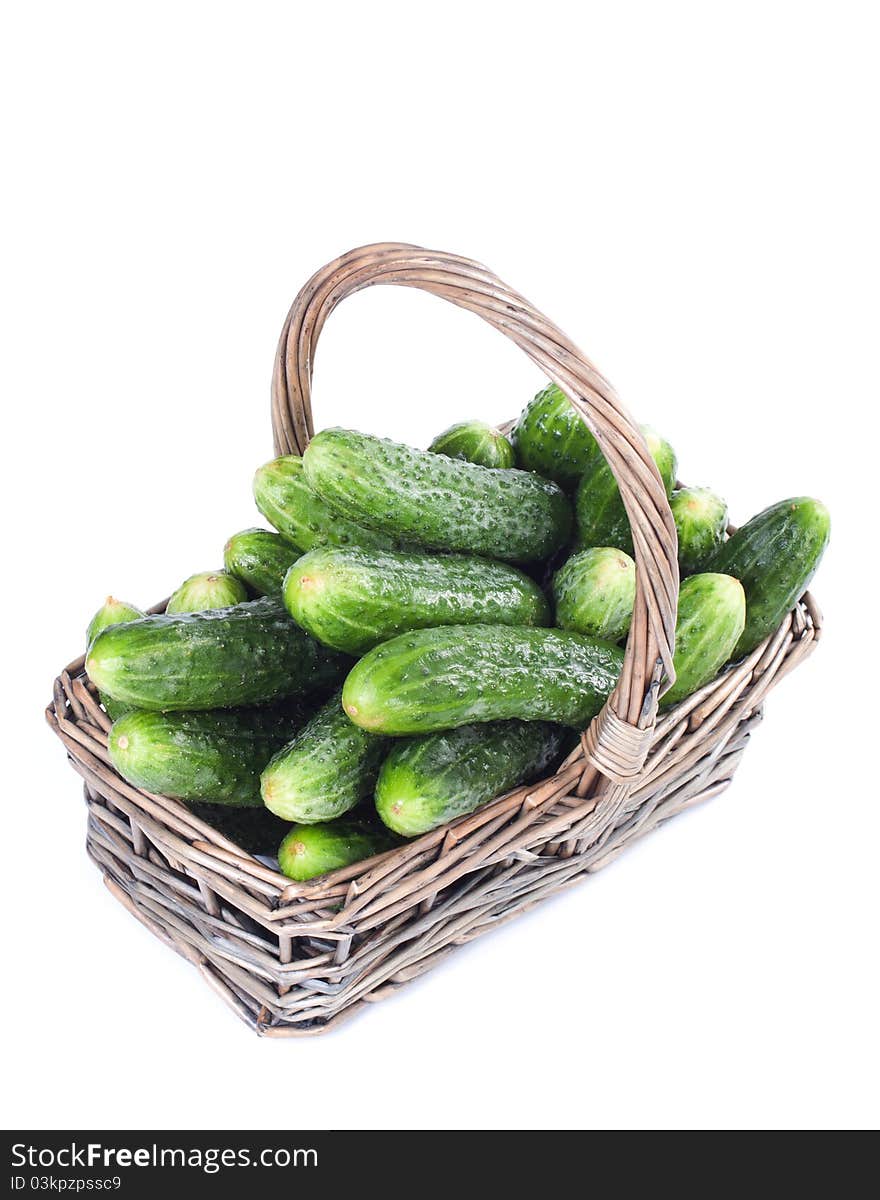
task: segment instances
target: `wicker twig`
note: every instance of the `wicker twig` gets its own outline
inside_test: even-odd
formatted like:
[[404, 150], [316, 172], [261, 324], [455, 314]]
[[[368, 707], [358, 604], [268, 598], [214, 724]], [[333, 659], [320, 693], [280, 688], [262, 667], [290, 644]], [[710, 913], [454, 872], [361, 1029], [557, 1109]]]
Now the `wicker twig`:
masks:
[[770, 688], [814, 648], [821, 631], [821, 613], [807, 593], [776, 632], [741, 662], [656, 720], [657, 699], [670, 682], [678, 582], [675, 530], [661, 480], [637, 427], [597, 369], [552, 323], [486, 269], [466, 259], [394, 243], [354, 250], [317, 273], [299, 294], [284, 324], [273, 375], [272, 419], [278, 453], [302, 452], [312, 434], [311, 377], [317, 340], [329, 314], [345, 296], [377, 283], [421, 288], [479, 315], [514, 341], [563, 389], [593, 432], [616, 475], [633, 530], [638, 579], [635, 611], [620, 682], [606, 707], [553, 778], [519, 789], [396, 850], [303, 884], [293, 883], [202, 822], [181, 803], [134, 788], [116, 775], [107, 753], [108, 720], [78, 658], [57, 678], [47, 716], [86, 787], [89, 853], [103, 873], [109, 890], [144, 925], [194, 965], [237, 1015], [264, 1036], [320, 1033], [440, 962], [451, 950], [612, 860], [634, 839], [728, 786]]

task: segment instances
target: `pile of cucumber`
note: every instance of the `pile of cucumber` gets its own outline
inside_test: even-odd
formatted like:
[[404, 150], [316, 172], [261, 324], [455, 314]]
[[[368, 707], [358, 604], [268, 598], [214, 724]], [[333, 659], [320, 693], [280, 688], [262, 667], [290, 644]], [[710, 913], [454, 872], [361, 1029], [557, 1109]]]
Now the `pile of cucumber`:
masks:
[[[254, 481], [255, 504], [275, 530], [247, 529], [226, 542], [223, 569], [191, 576], [175, 591], [163, 615], [149, 615], [110, 598], [89, 624], [86, 669], [111, 720], [108, 749], [117, 771], [135, 786], [189, 803], [253, 852], [274, 853], [287, 876], [300, 881], [364, 859], [472, 811], [501, 793], [550, 773], [609, 696], [620, 673], [637, 584], [630, 528], [616, 482], [594, 439], [559, 389], [551, 384], [529, 403], [509, 437], [477, 421], [445, 430], [426, 452], [342, 428], [319, 432], [302, 457], [283, 456], [258, 469]], [[829, 539], [829, 513], [819, 501], [797, 497], [769, 507], [727, 538], [727, 504], [707, 488], [676, 488], [677, 460], [670, 444], [647, 427], [644, 435], [668, 491], [678, 533], [681, 588], [676, 632], [675, 680], [662, 705], [678, 703], [771, 634], [807, 587]]]

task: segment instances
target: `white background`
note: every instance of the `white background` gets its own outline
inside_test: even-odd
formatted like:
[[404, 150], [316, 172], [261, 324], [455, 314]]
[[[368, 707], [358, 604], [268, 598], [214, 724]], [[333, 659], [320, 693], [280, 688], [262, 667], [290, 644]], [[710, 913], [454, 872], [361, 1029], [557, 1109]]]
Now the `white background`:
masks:
[[[870, 4], [455, 4], [433, 8], [376, 1], [364, 5], [30, 3], [5, 16], [0, 68], [5, 178], [2, 191], [4, 738], [3, 902], [5, 1123], [28, 1127], [223, 1128], [843, 1127], [877, 1124], [876, 536], [878, 427], [877, 43]], [[80, 785], [41, 718], [55, 673], [80, 651], [85, 624], [108, 591], [141, 605], [163, 597], [188, 573], [217, 566], [226, 535], [253, 522], [250, 475], [271, 453], [267, 388], [277, 332], [294, 293], [317, 266], [351, 246], [380, 239], [407, 240], [480, 258], [560, 322], [612, 379], [633, 411], [676, 443], [682, 477], [725, 493], [736, 521], [786, 494], [818, 494], [832, 509], [833, 543], [814, 588], [828, 621], [818, 653], [775, 692], [731, 791], [639, 844], [605, 873], [458, 953], [443, 967], [327, 1038], [278, 1042], [252, 1036], [185, 965], [115, 904], [86, 858]], [[421, 444], [453, 419], [513, 417], [543, 380], [518, 352], [474, 319], [426, 296], [380, 289], [348, 301], [324, 332], [315, 379], [318, 424], [346, 423]]]

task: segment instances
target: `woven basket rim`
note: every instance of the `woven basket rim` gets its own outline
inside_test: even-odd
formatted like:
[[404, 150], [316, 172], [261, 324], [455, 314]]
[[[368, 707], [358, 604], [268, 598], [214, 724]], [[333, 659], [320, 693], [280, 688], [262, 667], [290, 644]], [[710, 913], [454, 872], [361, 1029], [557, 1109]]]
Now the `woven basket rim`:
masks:
[[[138, 795], [149, 801], [143, 812], [154, 817], [157, 804], [181, 836], [189, 829], [193, 846], [223, 869], [232, 866], [250, 875], [279, 899], [273, 907], [277, 920], [285, 915], [282, 905], [298, 899], [315, 897], [338, 901], [340, 886], [442, 847], [451, 848], [463, 837], [519, 807], [535, 808], [558, 790], [558, 785], [570, 785], [582, 773], [580, 746], [574, 749], [553, 775], [535, 783], [510, 790], [470, 813], [379, 855], [301, 883], [293, 882], [278, 869], [268, 866], [190, 812], [185, 802], [149, 793], [125, 783], [109, 762], [106, 737], [112, 722], [101, 707], [95, 687], [85, 674], [83, 654], [65, 667], [55, 682], [53, 700], [46, 709], [46, 720], [63, 741], [79, 741], [80, 749], [104, 759], [106, 770], [116, 776], [130, 800], [139, 807]], [[810, 650], [819, 639], [824, 618], [811, 593], [806, 592], [777, 629], [745, 658], [729, 666], [705, 686], [663, 713], [654, 730], [654, 739], [659, 742], [684, 723], [695, 729], [711, 714], [713, 702], [720, 693], [723, 700], [749, 677], [765, 675], [778, 657], [794, 625], [810, 632]], [[81, 739], [64, 737], [70, 721], [61, 715], [67, 706], [63, 697], [72, 693], [78, 705], [77, 721], [91, 729], [91, 747]], [[146, 610], [150, 613], [164, 612], [167, 599]], [[584, 799], [585, 808], [596, 802], [594, 796]]]

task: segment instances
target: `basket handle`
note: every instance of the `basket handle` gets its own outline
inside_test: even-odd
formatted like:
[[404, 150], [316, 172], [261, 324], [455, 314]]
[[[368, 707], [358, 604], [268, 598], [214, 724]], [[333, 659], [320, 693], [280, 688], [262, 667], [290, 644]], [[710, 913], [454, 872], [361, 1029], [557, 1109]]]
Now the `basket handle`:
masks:
[[313, 434], [311, 384], [316, 345], [326, 319], [342, 299], [372, 285], [389, 284], [419, 288], [473, 312], [510, 338], [560, 387], [593, 433], [617, 480], [632, 529], [637, 573], [635, 605], [622, 672], [615, 690], [582, 739], [588, 761], [607, 778], [624, 787], [639, 776], [649, 747], [659, 696], [675, 680], [672, 664], [678, 589], [677, 537], [664, 485], [640, 431], [609, 384], [589, 360], [552, 322], [483, 266], [468, 259], [403, 243], [378, 243], [353, 250], [320, 269], [301, 290], [287, 316], [278, 345], [272, 383], [272, 417], [276, 454], [302, 454]]

